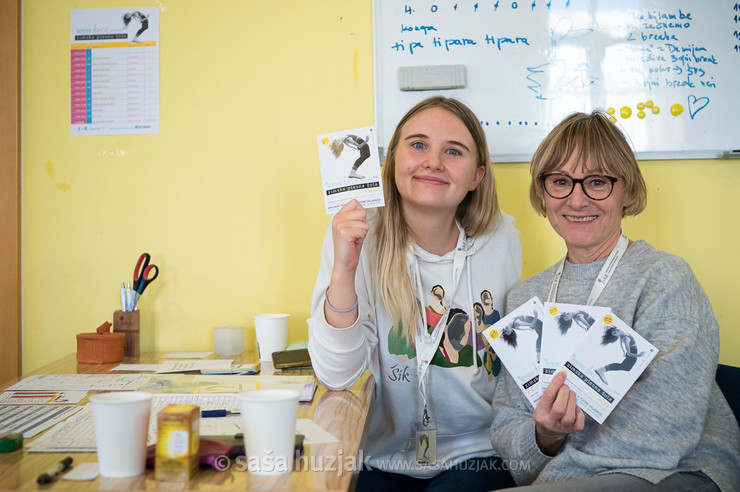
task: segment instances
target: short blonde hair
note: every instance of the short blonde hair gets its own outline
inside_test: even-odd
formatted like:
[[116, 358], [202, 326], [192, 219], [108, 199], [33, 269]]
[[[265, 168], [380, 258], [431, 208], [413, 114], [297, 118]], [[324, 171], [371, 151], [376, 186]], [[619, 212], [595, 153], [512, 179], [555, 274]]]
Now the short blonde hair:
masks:
[[645, 209], [647, 201], [647, 189], [633, 152], [625, 136], [603, 111], [597, 110], [589, 114], [577, 112], [565, 117], [542, 141], [532, 158], [531, 165], [530, 201], [535, 211], [542, 216], [546, 216], [544, 184], [539, 176], [561, 169], [574, 155], [582, 168], [623, 178], [627, 200], [622, 212], [622, 217], [637, 215]]

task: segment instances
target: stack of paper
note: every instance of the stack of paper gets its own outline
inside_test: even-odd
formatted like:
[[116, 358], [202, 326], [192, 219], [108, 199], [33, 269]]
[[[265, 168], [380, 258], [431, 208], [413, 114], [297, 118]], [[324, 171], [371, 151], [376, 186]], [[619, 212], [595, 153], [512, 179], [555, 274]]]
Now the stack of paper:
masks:
[[106, 374], [61, 374], [57, 375], [36, 375], [26, 378], [6, 389], [8, 391], [58, 391], [63, 390], [86, 391], [117, 391], [136, 390], [140, 387], [149, 379], [149, 375], [127, 374], [116, 375]]

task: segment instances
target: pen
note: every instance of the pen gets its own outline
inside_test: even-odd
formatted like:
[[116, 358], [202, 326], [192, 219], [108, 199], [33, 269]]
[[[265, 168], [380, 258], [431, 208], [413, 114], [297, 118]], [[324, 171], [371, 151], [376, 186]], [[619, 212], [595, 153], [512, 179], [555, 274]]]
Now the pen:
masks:
[[126, 311], [133, 311], [133, 305], [134, 293], [131, 287], [131, 283], [127, 283], [126, 292], [127, 303], [127, 307]]
[[59, 474], [69, 469], [73, 461], [73, 457], [67, 457], [61, 461], [45, 472], [40, 475], [37, 479], [37, 484], [45, 484], [51, 482], [55, 480]]
[[231, 411], [220, 409], [222, 410], [205, 410], [201, 411], [201, 418], [224, 417], [230, 415], [239, 415], [240, 412]]
[[125, 282], [122, 282], [121, 291], [120, 290], [121, 310], [123, 311], [127, 311], [128, 306], [127, 301], [127, 297], [125, 285]]

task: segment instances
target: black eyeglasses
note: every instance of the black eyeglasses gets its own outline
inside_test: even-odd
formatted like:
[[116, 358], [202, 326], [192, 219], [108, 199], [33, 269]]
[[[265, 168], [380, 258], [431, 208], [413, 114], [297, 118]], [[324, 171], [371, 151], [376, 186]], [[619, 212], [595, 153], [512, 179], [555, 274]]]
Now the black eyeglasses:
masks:
[[556, 199], [564, 199], [571, 195], [577, 183], [580, 183], [585, 195], [589, 198], [597, 201], [606, 199], [611, 195], [615, 183], [623, 179], [600, 174], [590, 175], [580, 179], [573, 178], [565, 174], [559, 173], [540, 174], [539, 178], [543, 183], [544, 188], [548, 195]]

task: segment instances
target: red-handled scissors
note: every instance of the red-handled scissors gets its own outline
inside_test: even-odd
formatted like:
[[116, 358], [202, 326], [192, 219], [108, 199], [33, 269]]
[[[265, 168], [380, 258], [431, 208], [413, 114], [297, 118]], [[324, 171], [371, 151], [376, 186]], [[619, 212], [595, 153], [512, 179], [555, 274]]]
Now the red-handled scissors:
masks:
[[158, 274], [158, 267], [155, 265], [150, 265], [150, 255], [147, 253], [143, 253], [139, 258], [135, 267], [133, 287], [134, 292], [141, 295], [149, 284], [157, 278]]

